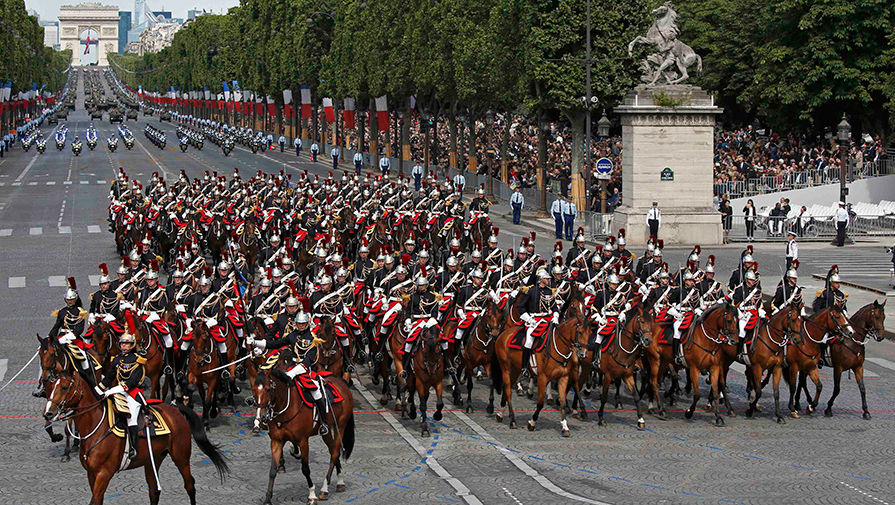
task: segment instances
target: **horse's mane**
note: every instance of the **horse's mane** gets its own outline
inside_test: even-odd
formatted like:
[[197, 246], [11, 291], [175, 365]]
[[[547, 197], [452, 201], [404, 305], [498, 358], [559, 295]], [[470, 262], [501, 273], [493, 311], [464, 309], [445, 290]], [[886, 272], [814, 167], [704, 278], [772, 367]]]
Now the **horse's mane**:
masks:
[[725, 301], [718, 301], [707, 309], [702, 316], [702, 320], [706, 319], [716, 311], [723, 307], [728, 306], [729, 302]]
[[855, 312], [856, 313], [849, 318], [854, 319], [866, 317], [868, 316], [868, 313], [876, 307], [879, 307], [875, 303], [871, 303], [862, 307]]

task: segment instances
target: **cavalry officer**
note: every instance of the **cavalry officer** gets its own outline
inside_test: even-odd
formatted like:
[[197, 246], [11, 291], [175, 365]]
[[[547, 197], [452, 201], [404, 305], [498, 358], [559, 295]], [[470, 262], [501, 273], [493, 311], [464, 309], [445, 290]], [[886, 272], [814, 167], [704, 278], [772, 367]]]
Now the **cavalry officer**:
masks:
[[[439, 306], [440, 296], [429, 289], [429, 282], [426, 275], [421, 275], [414, 280], [415, 289], [409, 300], [409, 316], [404, 322], [408, 335], [404, 343], [403, 369], [400, 377], [406, 378], [410, 369], [418, 338], [424, 329], [438, 327]], [[445, 372], [450, 374], [454, 373], [446, 353], [444, 354]], [[448, 341], [443, 339], [441, 343], [443, 351], [447, 349]]]
[[593, 308], [598, 311], [598, 330], [592, 333], [591, 338], [588, 344], [588, 349], [594, 351], [593, 365], [599, 368], [601, 359], [602, 345], [605, 338], [612, 335], [619, 323], [624, 324], [626, 316], [625, 311], [628, 307], [626, 298], [631, 289], [627, 283], [622, 283], [618, 275], [613, 272], [606, 279], [606, 287], [595, 298], [593, 302]]
[[339, 339], [346, 366], [347, 372], [353, 372], [353, 367], [350, 363], [350, 344], [347, 333], [342, 322], [342, 318], [345, 308], [339, 292], [332, 291], [332, 279], [327, 273], [319, 278], [318, 289], [314, 291], [310, 298], [311, 310], [314, 318], [313, 322], [316, 326], [322, 318], [328, 318], [332, 319]]
[[[205, 320], [209, 330], [216, 344], [220, 362], [222, 365], [228, 363], [227, 354], [227, 348], [225, 339], [218, 337], [214, 329], [219, 325], [220, 309], [221, 305], [220, 296], [211, 289], [212, 282], [211, 277], [211, 267], [206, 267], [206, 271], [199, 281], [199, 291], [193, 294], [189, 301], [188, 307], [191, 313], [191, 317]], [[185, 336], [181, 345], [181, 351], [189, 350], [191, 337], [187, 338]]]
[[411, 170], [411, 174], [414, 180], [414, 191], [419, 193], [421, 186], [422, 178], [424, 174], [424, 170], [421, 164], [417, 163]]
[[132, 460], [137, 456], [138, 430], [138, 419], [141, 408], [146, 402], [140, 386], [145, 376], [145, 368], [146, 358], [134, 352], [135, 342], [135, 337], [126, 331], [119, 339], [119, 348], [121, 352], [113, 358], [111, 365], [114, 374], [107, 374], [94, 389], [98, 395], [104, 398], [117, 394], [122, 394], [126, 401], [129, 412], [127, 424], [127, 432], [129, 443], [128, 459]]
[[173, 341], [165, 321], [162, 316], [169, 303], [165, 288], [158, 283], [158, 265], [157, 260], [152, 260], [152, 267], [146, 275], [146, 284], [138, 296], [138, 305], [143, 313], [147, 315], [144, 320], [154, 332], [158, 332], [158, 336], [164, 346], [163, 356], [165, 365], [165, 373], [172, 373], [174, 365]]
[[363, 155], [360, 151], [356, 151], [353, 158], [355, 169], [357, 175], [361, 175], [362, 166], [363, 162]]
[[312, 163], [317, 161], [317, 156], [319, 153], [319, 147], [316, 141], [314, 142], [313, 142], [310, 148], [311, 159]]
[[76, 287], [74, 277], [68, 277], [69, 286], [64, 297], [66, 305], [56, 312], [56, 320], [47, 337], [57, 339], [60, 344], [64, 344], [70, 355], [78, 363], [83, 376], [92, 386], [95, 381], [90, 369], [89, 360], [84, 351], [89, 345], [80, 338], [83, 333], [88, 313], [84, 311]]
[[778, 286], [771, 305], [772, 315], [776, 313], [790, 303], [795, 297], [800, 289], [797, 287], [798, 277], [797, 271], [798, 265], [798, 260], [796, 260], [791, 268], [787, 270], [784, 277]]
[[750, 268], [744, 273], [744, 282], [733, 290], [732, 301], [739, 311], [739, 329], [738, 358], [747, 366], [751, 365], [746, 349], [747, 333], [753, 332], [759, 319], [767, 318], [761, 302], [761, 291], [757, 276], [754, 269]]
[[105, 262], [99, 265], [102, 274], [99, 279], [99, 289], [90, 296], [91, 304], [88, 319], [88, 324], [92, 325], [97, 316], [109, 316], [113, 321], [118, 315], [118, 296], [111, 288], [111, 280], [108, 274], [108, 269]]
[[559, 314], [554, 301], [553, 292], [549, 285], [551, 278], [546, 268], [541, 268], [536, 273], [537, 283], [529, 289], [521, 306], [522, 312], [520, 319], [526, 323], [526, 336], [523, 343], [521, 367], [524, 372], [528, 369], [535, 337], [546, 334], [550, 324], [559, 324]]
[[455, 300], [457, 309], [456, 313], [459, 321], [457, 326], [456, 335], [457, 340], [465, 345], [465, 338], [471, 333], [478, 318], [490, 298], [490, 291], [488, 287], [484, 285], [484, 272], [479, 267], [471, 272], [472, 284], [467, 285], [460, 289], [457, 294]]
[[669, 301], [671, 305], [667, 313], [676, 319], [673, 325], [673, 353], [676, 365], [683, 366], [684, 361], [680, 346], [682, 333], [688, 330], [692, 324], [695, 317], [703, 314], [700, 305], [701, 294], [695, 282], [695, 276], [693, 271], [689, 269], [683, 274], [682, 286], [671, 291]]

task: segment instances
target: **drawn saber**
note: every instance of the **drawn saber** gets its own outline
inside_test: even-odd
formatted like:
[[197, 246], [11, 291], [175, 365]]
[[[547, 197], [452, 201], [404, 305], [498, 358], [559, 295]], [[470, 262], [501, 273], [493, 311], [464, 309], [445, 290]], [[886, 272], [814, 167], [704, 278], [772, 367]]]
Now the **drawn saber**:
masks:
[[22, 368], [22, 369], [11, 378], [8, 383], [1, 387], [0, 386], [0, 391], [1, 391], [14, 382], [17, 377], [30, 365], [39, 354], [39, 349], [32, 357]]
[[241, 362], [252, 357], [252, 353], [250, 352], [244, 356], [234, 361], [206, 371], [203, 371], [202, 374], [206, 374], [214, 372], [231, 366]]

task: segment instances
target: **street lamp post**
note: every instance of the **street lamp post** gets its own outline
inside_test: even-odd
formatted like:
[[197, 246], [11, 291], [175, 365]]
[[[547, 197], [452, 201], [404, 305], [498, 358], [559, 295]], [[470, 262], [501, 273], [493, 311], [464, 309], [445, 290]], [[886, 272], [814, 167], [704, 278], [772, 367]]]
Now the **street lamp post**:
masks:
[[[584, 190], [585, 210], [589, 210], [589, 201], [588, 197], [590, 180], [592, 141], [591, 134], [592, 119], [591, 114], [591, 108], [596, 102], [596, 97], [592, 97], [591, 82], [591, 69], [592, 65], [591, 52], [591, 0], [587, 0], [586, 5], [586, 58], [585, 62], [586, 70], [586, 93], [584, 99], [586, 111], [585, 138], [583, 145], [585, 149]], [[605, 204], [603, 204], [602, 212], [605, 213]]]
[[[493, 146], [487, 151], [488, 161], [488, 171], [487, 175], [488, 179], [488, 196], [493, 198], [493, 168], [494, 150]], [[489, 109], [486, 114], [486, 123], [488, 126], [488, 132], [492, 133], [494, 121], [494, 113]]]
[[[843, 117], [837, 127], [838, 131], [840, 162], [840, 199], [843, 203], [847, 203], [848, 189], [846, 185], [847, 179], [847, 161], [850, 139], [851, 141], [851, 125], [846, 121], [846, 116], [843, 112]], [[848, 228], [846, 226], [846, 236], [844, 242], [846, 244], [852, 243], [847, 236], [847, 232]], [[848, 209], [846, 204], [846, 209]]]
[[[601, 139], [609, 137], [610, 122], [606, 116], [604, 111], [598, 123], [598, 135]], [[600, 182], [601, 196], [601, 214], [605, 215], [607, 212], [607, 178], [601, 178]]]

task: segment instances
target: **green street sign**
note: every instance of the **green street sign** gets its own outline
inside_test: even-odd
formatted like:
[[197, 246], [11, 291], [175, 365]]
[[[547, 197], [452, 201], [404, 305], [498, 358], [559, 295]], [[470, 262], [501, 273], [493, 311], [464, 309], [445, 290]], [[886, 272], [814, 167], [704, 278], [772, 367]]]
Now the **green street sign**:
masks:
[[672, 169], [668, 167], [666, 167], [661, 171], [660, 176], [660, 180], [663, 181], [674, 181], [674, 173]]

